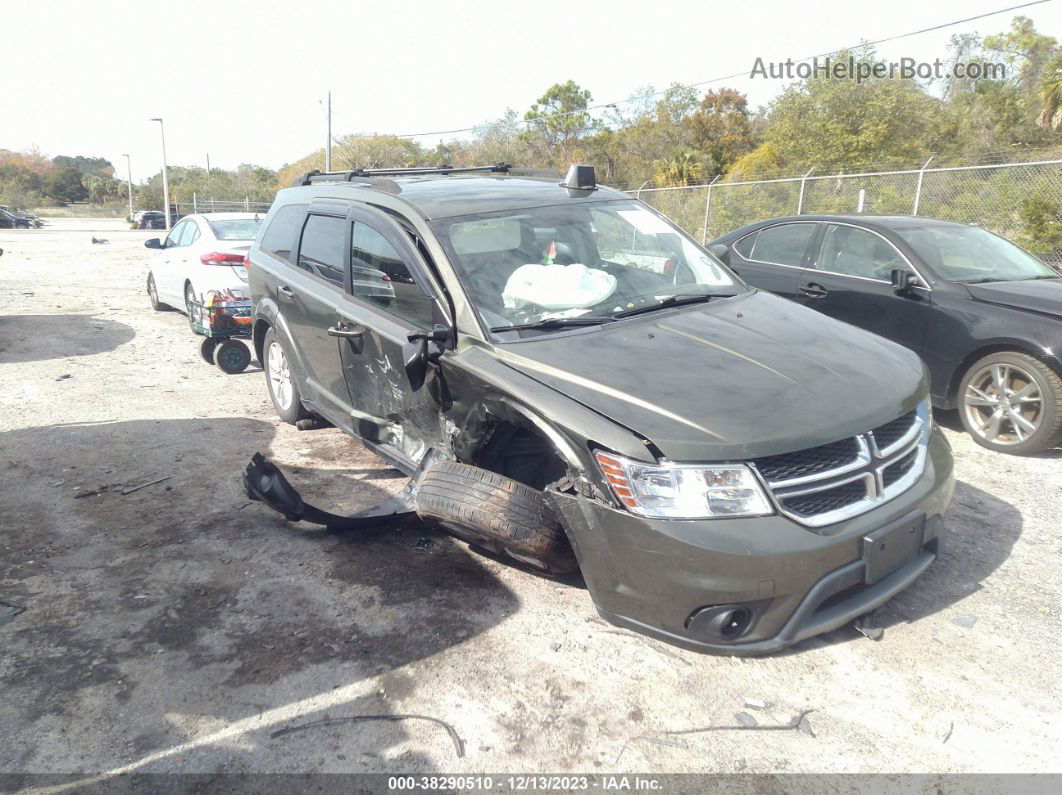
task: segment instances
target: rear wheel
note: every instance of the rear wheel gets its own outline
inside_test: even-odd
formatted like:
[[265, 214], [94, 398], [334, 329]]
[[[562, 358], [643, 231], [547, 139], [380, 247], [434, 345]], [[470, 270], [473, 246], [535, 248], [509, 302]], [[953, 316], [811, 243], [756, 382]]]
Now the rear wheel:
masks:
[[190, 282], [186, 282], [184, 286], [184, 295], [186, 307], [186, 312], [190, 317], [192, 310], [191, 304], [197, 300], [195, 292]]
[[287, 354], [271, 327], [264, 335], [262, 349], [262, 366], [266, 374], [268, 391], [278, 417], [286, 423], [293, 424], [310, 416], [301, 403], [301, 396], [292, 374]]
[[163, 303], [159, 300], [153, 274], [149, 273], [147, 280], [147, 292], [152, 309], [157, 312], [164, 311], [171, 308], [168, 305]]
[[217, 347], [217, 340], [213, 338], [208, 337], [203, 339], [200, 345], [200, 355], [207, 363], [211, 365], [215, 364], [215, 350]]
[[961, 421], [976, 443], [989, 449], [1016, 454], [1030, 454], [1052, 447], [1062, 441], [1062, 378], [1042, 362], [1026, 354], [1015, 352], [1002, 352], [987, 356], [972, 365], [961, 383], [959, 393]]
[[545, 502], [541, 492], [488, 470], [456, 462], [440, 462], [427, 470], [420, 481], [416, 497], [417, 515], [436, 521], [462, 539], [509, 557], [543, 572], [557, 575], [573, 573], [579, 569], [576, 558], [563, 529]]

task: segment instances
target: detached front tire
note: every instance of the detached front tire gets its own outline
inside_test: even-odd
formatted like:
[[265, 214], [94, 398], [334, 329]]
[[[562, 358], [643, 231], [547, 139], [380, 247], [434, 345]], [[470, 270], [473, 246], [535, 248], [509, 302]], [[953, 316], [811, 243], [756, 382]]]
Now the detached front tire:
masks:
[[266, 376], [268, 391], [278, 417], [283, 421], [293, 425], [310, 415], [302, 405], [301, 396], [291, 371], [287, 354], [271, 327], [264, 334], [262, 346], [262, 366]]
[[959, 391], [959, 414], [964, 427], [976, 443], [988, 449], [1013, 454], [1032, 454], [1048, 449], [1062, 442], [1062, 378], [1042, 361], [1023, 353], [1007, 351], [986, 356], [972, 365], [962, 380]]
[[577, 562], [564, 530], [546, 504], [541, 492], [498, 474], [476, 467], [456, 462], [440, 462], [428, 469], [420, 481], [415, 502], [418, 516], [437, 522], [464, 540], [483, 546], [546, 573], [557, 575], [573, 573], [578, 570]]

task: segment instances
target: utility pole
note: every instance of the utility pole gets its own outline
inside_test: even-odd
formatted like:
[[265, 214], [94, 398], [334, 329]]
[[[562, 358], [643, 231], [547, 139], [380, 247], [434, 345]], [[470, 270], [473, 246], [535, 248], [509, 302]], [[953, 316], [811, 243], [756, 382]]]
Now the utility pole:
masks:
[[131, 180], [131, 162], [130, 155], [126, 153], [122, 155], [127, 159], [127, 177], [128, 197], [130, 221], [132, 221], [133, 211], [132, 185]]
[[164, 207], [165, 227], [168, 233], [171, 227], [170, 208], [169, 202], [168, 183], [165, 142], [163, 118], [153, 118], [150, 120], [160, 123], [160, 129], [162, 148], [162, 172], [164, 199]]
[[331, 172], [332, 150], [332, 122], [331, 93], [329, 89], [327, 97], [327, 137], [325, 155], [325, 172]]
[[209, 153], [206, 153], [206, 170], [208, 177], [209, 175], [211, 170]]

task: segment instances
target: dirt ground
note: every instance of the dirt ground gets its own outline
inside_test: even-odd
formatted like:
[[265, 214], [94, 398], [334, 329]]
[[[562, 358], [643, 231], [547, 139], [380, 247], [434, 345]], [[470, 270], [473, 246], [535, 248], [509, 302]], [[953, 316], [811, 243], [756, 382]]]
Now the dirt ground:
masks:
[[[476, 555], [463, 544], [414, 525], [359, 538], [291, 524], [243, 495], [239, 473], [256, 450], [271, 456], [310, 500], [347, 513], [376, 503], [403, 486], [402, 476], [335, 430], [300, 432], [275, 420], [259, 368], [231, 377], [202, 362], [183, 314], [151, 312], [145, 293], [147, 232], [129, 232], [117, 221], [55, 219], [43, 231], [0, 231], [0, 582], [0, 600], [26, 608], [18, 615], [0, 605], [0, 773], [573, 771], [714, 772], [1061, 771], [1060, 659], [1062, 451], [1026, 459], [988, 453], [954, 430], [955, 416], [941, 416], [956, 453], [959, 483], [947, 524], [947, 555], [879, 613], [885, 636], [876, 643], [848, 627], [769, 658], [743, 660], [697, 655], [612, 627], [598, 618], [583, 586], [534, 576]], [[465, 744], [462, 758], [444, 727], [423, 719], [331, 725], [273, 738], [274, 730], [330, 716], [426, 715], [450, 723]], [[785, 723], [809, 709], [801, 731], [747, 731], [728, 729], [674, 737], [661, 732], [703, 727]]]

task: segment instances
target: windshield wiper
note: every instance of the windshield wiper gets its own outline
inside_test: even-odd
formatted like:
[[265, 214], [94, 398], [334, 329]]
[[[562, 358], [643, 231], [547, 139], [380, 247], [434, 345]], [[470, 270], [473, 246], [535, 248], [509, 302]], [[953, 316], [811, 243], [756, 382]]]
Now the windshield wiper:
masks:
[[715, 298], [732, 297], [732, 294], [725, 294], [709, 293], [707, 294], [677, 294], [666, 297], [654, 304], [616, 313], [613, 317], [622, 318], [655, 311], [663, 308], [677, 306], [707, 302]]
[[960, 283], [969, 285], [974, 284], [978, 284], [995, 282], [1004, 281], [1004, 280], [998, 278], [990, 277], [981, 278], [968, 280], [961, 280]]
[[490, 328], [490, 332], [498, 332], [531, 329], [554, 329], [604, 324], [612, 321], [613, 317], [583, 315], [579, 316], [546, 318], [538, 321]]

